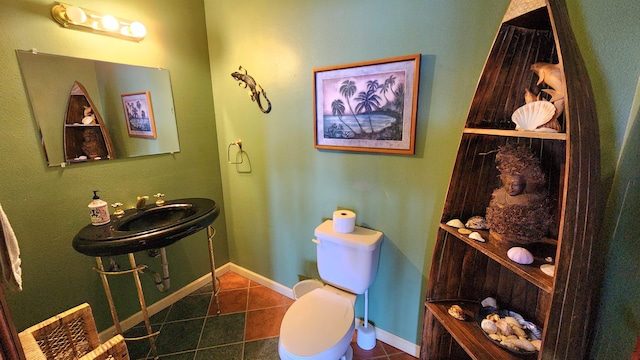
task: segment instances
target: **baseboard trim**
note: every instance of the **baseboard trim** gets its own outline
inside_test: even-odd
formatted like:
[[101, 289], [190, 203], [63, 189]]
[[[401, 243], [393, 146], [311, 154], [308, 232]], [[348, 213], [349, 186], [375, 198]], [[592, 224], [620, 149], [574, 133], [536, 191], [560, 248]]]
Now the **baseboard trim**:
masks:
[[266, 287], [292, 299], [294, 299], [293, 290], [270, 279], [251, 271], [232, 263], [229, 263], [230, 267], [230, 271], [238, 274], [248, 279], [256, 282]]
[[[216, 276], [218, 277], [226, 273], [231, 271], [257, 283], [292, 299], [294, 298], [292, 289], [256, 273], [230, 262], [216, 269]], [[211, 275], [208, 273], [189, 284], [155, 303], [147, 307], [149, 317], [161, 311], [205, 285], [211, 282]], [[420, 351], [420, 346], [395, 335], [380, 328], [376, 327], [375, 330], [377, 339], [402, 351], [415, 357], [419, 357]], [[120, 322], [123, 332], [129, 329], [143, 321], [142, 311], [139, 312]], [[103, 343], [116, 334], [114, 325], [100, 333], [100, 338]], [[362, 325], [362, 319], [357, 319], [358, 326]]]

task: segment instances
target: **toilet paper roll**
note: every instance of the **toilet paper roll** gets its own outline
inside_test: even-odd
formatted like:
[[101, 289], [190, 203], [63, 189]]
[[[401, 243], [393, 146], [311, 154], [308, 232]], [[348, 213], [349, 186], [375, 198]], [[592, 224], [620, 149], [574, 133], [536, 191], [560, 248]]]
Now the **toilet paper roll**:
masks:
[[356, 215], [354, 212], [347, 210], [338, 210], [333, 213], [333, 223], [334, 231], [340, 233], [352, 233], [355, 229]]

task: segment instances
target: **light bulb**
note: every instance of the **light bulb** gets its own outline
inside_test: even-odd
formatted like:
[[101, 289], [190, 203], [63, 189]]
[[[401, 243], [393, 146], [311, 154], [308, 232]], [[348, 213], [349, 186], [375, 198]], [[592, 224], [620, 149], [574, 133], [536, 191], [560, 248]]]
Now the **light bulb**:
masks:
[[146, 28], [142, 23], [135, 21], [134, 21], [129, 26], [131, 34], [135, 37], [139, 38], [143, 38], [146, 34], [147, 32]]
[[116, 30], [120, 27], [119, 26], [118, 20], [114, 17], [110, 15], [105, 15], [102, 19], [102, 26], [104, 29], [111, 30]]
[[79, 24], [83, 23], [87, 20], [87, 16], [85, 12], [80, 8], [76, 6], [69, 6], [65, 8], [66, 12], [66, 16], [71, 22]]

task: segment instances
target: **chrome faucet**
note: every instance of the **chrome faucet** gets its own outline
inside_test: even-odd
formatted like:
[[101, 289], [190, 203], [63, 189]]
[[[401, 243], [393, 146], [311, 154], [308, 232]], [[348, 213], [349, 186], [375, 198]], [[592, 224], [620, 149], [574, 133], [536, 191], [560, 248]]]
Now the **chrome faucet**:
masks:
[[137, 199], [136, 205], [136, 209], [140, 210], [144, 208], [146, 204], [146, 200], [150, 197], [146, 196], [138, 196]]

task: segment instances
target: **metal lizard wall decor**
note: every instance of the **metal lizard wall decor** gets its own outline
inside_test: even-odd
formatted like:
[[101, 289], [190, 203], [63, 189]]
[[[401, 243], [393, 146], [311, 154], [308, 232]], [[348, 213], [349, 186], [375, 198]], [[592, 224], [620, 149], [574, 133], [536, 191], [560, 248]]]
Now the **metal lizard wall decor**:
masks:
[[[231, 75], [234, 79], [238, 81], [238, 85], [243, 88], [249, 88], [249, 96], [251, 100], [257, 102], [258, 106], [263, 113], [269, 113], [271, 110], [271, 103], [267, 97], [266, 93], [262, 88], [247, 72], [241, 65], [238, 71], [232, 73]], [[265, 101], [266, 100], [268, 105], [266, 110], [262, 105], [260, 99], [261, 94]]]

